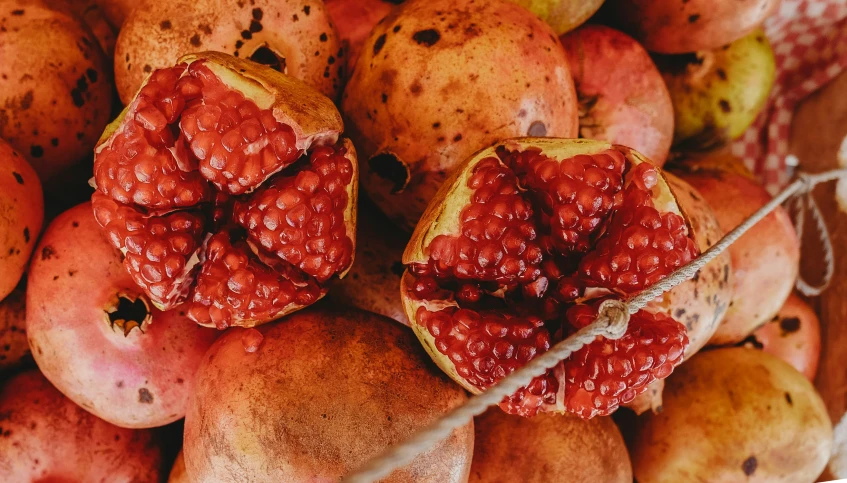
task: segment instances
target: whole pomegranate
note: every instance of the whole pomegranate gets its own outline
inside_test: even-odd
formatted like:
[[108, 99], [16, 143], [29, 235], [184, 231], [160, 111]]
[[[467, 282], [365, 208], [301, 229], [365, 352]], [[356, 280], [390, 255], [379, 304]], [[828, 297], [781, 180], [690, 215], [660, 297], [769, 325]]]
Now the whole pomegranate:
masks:
[[663, 411], [657, 414], [648, 414], [638, 418], [636, 434], [630, 446], [635, 479], [644, 483], [691, 481], [737, 482], [745, 481], [787, 483], [816, 481], [826, 464], [832, 447], [833, 430], [825, 405], [810, 382], [788, 364], [770, 354], [744, 348], [725, 348], [700, 353], [677, 369], [666, 381]]
[[[186, 417], [183, 449], [187, 474], [191, 481], [335, 481], [394, 443], [401, 442], [448, 411], [466, 402], [465, 392], [432, 368], [410, 331], [385, 317], [357, 310], [336, 311], [308, 310], [291, 315], [282, 321], [252, 329], [230, 329], [212, 347], [198, 370], [198, 383]], [[380, 482], [467, 482], [473, 449], [473, 423], [461, 427]]]
[[178, 58], [189, 53], [208, 51], [221, 52], [267, 65], [281, 72], [306, 82], [334, 100], [340, 92], [344, 66], [343, 51], [323, 3], [306, 0], [257, 0], [232, 2], [227, 0], [179, 0], [170, 2], [156, 1], [146, 8], [133, 9], [124, 22], [118, 38], [115, 53], [115, 79], [120, 99], [128, 105], [152, 71], [168, 67]]
[[193, 323], [180, 311], [161, 312], [151, 306], [122, 266], [121, 254], [109, 244], [93, 216], [90, 202], [66, 211], [52, 222], [42, 238], [30, 267], [27, 291], [26, 331], [35, 361], [43, 373], [62, 393], [93, 414], [117, 426], [139, 428], [161, 426], [183, 418], [188, 395], [193, 391], [195, 371], [203, 355], [218, 335], [217, 331], [200, 327]]
[[112, 92], [111, 74], [105, 57], [96, 40], [80, 19], [64, 8], [56, 8], [41, 0], [0, 0], [0, 60], [0, 130], [0, 136], [27, 158], [43, 181], [47, 181], [65, 169], [89, 155], [111, 114]]
[[404, 3], [376, 26], [365, 44], [344, 92], [342, 106], [350, 134], [363, 156], [362, 183], [369, 196], [389, 218], [407, 229], [412, 229], [439, 187], [469, 155], [500, 139], [524, 135], [576, 137], [578, 125], [576, 97], [566, 57], [553, 31], [530, 12], [505, 0], [478, 1], [468, 0], [411, 0]]
[[656, 166], [661, 166], [667, 158], [673, 137], [673, 106], [665, 83], [648, 53], [634, 39], [619, 31], [600, 25], [587, 25], [561, 37], [573, 75], [579, 104], [580, 128], [580, 137], [606, 141], [631, 147], [647, 156]]
[[682, 0], [607, 0], [601, 12], [605, 16], [644, 45], [650, 51], [662, 53], [685, 53], [719, 48], [750, 33], [778, 8], [780, 0]]
[[337, 30], [339, 38], [345, 45], [346, 57], [345, 64], [352, 69], [359, 55], [363, 44], [376, 24], [388, 15], [394, 6], [403, 2], [403, 0], [325, 0], [325, 5], [331, 19]]
[[6, 482], [30, 482], [157, 483], [163, 475], [161, 468], [162, 454], [151, 431], [126, 429], [112, 425], [87, 412], [62, 395], [36, 369], [20, 374], [0, 384], [0, 425], [4, 433], [0, 440], [0, 474]]
[[754, 121], [765, 106], [775, 79], [776, 69], [774, 54], [763, 30], [757, 29], [751, 33], [719, 49], [680, 56], [656, 56], [657, 63], [667, 84], [673, 104], [675, 122], [674, 139], [674, 149], [678, 151], [689, 151], [708, 150], [725, 144], [741, 136]]
[[[429, 205], [403, 255], [408, 268], [401, 285], [404, 308], [414, 330], [438, 366], [473, 394], [481, 392], [595, 318], [601, 301], [638, 292], [693, 259], [700, 251], [661, 171], [634, 150], [597, 141], [544, 138], [523, 138], [504, 141], [477, 153], [460, 166]], [[609, 414], [644, 391], [652, 381], [666, 377], [681, 362], [689, 342], [685, 326], [657, 305], [633, 314], [626, 335], [617, 341], [598, 338], [502, 402], [505, 411], [528, 416], [540, 411], [567, 411], [585, 418]], [[692, 284], [679, 289], [692, 290]]]
[[791, 294], [775, 317], [758, 329], [743, 342], [743, 346], [760, 349], [787, 362], [807, 377], [810, 381], [814, 381], [820, 357], [821, 342], [820, 323], [815, 311], [796, 294]]
[[[792, 291], [799, 269], [799, 240], [787, 212], [779, 206], [775, 211], [755, 225], [728, 249], [731, 259], [734, 278], [733, 294], [725, 318], [708, 343], [715, 345], [737, 343], [775, 316]], [[713, 210], [721, 227], [727, 232], [734, 228], [771, 199], [770, 194], [743, 167], [740, 161], [731, 157], [697, 163], [686, 164], [679, 176], [695, 188]]]
[[30, 355], [30, 351], [27, 341], [25, 327], [25, 293], [22, 287], [14, 291], [0, 302], [0, 373], [15, 368], [21, 364], [24, 359]]
[[531, 419], [517, 418], [495, 409], [491, 409], [475, 419], [474, 455], [469, 482], [474, 483], [515, 483], [584, 482], [633, 483], [632, 470], [627, 450], [620, 432], [611, 418], [598, 418], [587, 421], [568, 415], [544, 414]]
[[22, 276], [41, 230], [44, 216], [44, 203], [41, 182], [31, 165], [8, 144], [0, 138], [0, 301], [14, 290]]
[[198, 324], [222, 329], [232, 325], [250, 326], [264, 323], [315, 302], [326, 294], [326, 281], [343, 276], [351, 266], [355, 247], [355, 210], [357, 195], [357, 162], [352, 144], [341, 137], [342, 121], [330, 100], [302, 82], [264, 66], [219, 53], [207, 52], [184, 57], [174, 66], [154, 71], [124, 113], [108, 127], [95, 154], [93, 209], [110, 242], [124, 254], [125, 269], [154, 305], [163, 311], [177, 307]]
[[405, 325], [409, 325], [400, 299], [399, 284], [405, 268], [402, 263], [402, 255], [409, 237], [403, 232], [397, 230], [385, 216], [373, 204], [364, 202], [359, 205], [357, 220], [357, 242], [355, 258], [356, 262], [346, 277], [334, 284], [327, 297], [329, 302], [356, 307], [392, 318]]
[[547, 22], [559, 36], [560, 35], [572, 30], [587, 21], [603, 4], [603, 0], [510, 0], [526, 8]]

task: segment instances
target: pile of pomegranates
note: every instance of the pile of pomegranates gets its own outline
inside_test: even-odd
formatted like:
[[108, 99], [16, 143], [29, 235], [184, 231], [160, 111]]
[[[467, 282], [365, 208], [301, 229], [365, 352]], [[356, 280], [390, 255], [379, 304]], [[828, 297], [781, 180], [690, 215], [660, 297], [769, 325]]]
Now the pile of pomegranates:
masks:
[[[771, 198], [769, 191], [722, 146], [741, 135], [765, 106], [777, 73], [773, 53], [761, 24], [777, 8], [776, 0], [236, 0], [144, 0], [0, 0], [0, 391], [0, 482], [335, 482], [482, 393], [596, 319], [603, 301], [628, 299], [695, 259]], [[621, 339], [597, 338], [390, 473], [379, 482], [490, 483], [714, 481], [816, 481], [832, 450], [834, 433], [823, 402], [813, 386], [826, 320], [792, 289], [799, 272], [800, 242], [787, 211], [779, 208], [701, 270], [634, 313]]]

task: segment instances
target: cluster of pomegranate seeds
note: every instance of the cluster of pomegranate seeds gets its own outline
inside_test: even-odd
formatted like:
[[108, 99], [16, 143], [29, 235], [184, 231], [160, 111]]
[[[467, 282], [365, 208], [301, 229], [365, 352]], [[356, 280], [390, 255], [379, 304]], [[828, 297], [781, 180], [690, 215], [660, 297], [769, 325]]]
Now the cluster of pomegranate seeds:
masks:
[[[670, 317], [661, 313], [653, 314], [642, 310], [632, 315], [625, 335], [616, 341], [600, 337], [594, 342], [582, 348], [564, 362], [565, 384], [565, 406], [568, 411], [587, 419], [598, 415], [603, 416], [611, 414], [622, 404], [629, 403], [653, 381], [667, 377], [682, 360], [684, 351], [688, 344], [688, 339], [683, 325]], [[581, 328], [595, 320], [599, 303], [588, 305], [575, 305], [568, 310], [567, 317], [573, 327]]]
[[235, 204], [234, 216], [238, 223], [247, 229], [251, 240], [322, 282], [327, 280], [350, 265], [353, 248], [352, 242], [346, 233], [343, 211], [349, 202], [346, 187], [352, 182], [353, 172], [352, 163], [345, 157], [343, 151], [320, 146], [311, 153], [310, 166], [292, 176], [280, 177], [261, 188], [244, 200]]
[[[460, 214], [460, 234], [436, 236], [428, 247], [429, 262], [409, 267], [414, 280], [410, 287], [411, 296], [422, 301], [415, 320], [434, 337], [436, 349], [447, 357], [463, 381], [483, 391], [551, 347], [551, 332], [566, 335], [595, 320], [598, 303], [582, 305], [584, 296], [596, 297], [596, 288], [622, 295], [633, 293], [663, 278], [698, 254], [682, 216], [671, 212], [662, 213], [654, 206], [653, 193], [660, 175], [648, 162], [631, 166], [618, 149], [557, 160], [543, 154], [540, 150], [510, 151], [502, 147], [475, 165], [467, 184], [472, 191], [470, 202]], [[599, 339], [500, 403], [507, 412], [528, 416], [547, 408], [562, 408], [586, 418], [609, 414], [641, 393], [652, 380], [666, 377], [681, 360], [687, 341], [684, 327], [672, 318], [642, 311], [633, 316], [626, 337], [616, 341]], [[489, 301], [500, 300], [497, 309]], [[431, 304], [426, 301], [448, 301]]]
[[293, 128], [275, 119], [272, 108], [263, 109], [238, 91], [224, 84], [204, 61], [157, 70], [130, 105], [122, 124], [95, 156], [95, 180], [98, 190], [92, 199], [97, 220], [106, 229], [111, 243], [125, 253], [125, 267], [155, 305], [167, 310], [184, 303], [187, 314], [198, 323], [224, 328], [230, 325], [252, 325], [273, 319], [288, 308], [312, 304], [325, 293], [321, 284], [348, 268], [354, 248], [343, 215], [352, 202], [346, 190], [354, 180], [355, 168], [343, 147], [317, 146], [308, 154], [299, 150]]

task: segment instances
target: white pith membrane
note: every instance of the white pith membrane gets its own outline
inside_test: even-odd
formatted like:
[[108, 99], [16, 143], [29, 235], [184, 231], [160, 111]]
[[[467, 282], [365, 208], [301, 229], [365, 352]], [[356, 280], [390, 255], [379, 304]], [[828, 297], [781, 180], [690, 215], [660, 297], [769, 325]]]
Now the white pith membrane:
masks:
[[[401, 281], [401, 292], [405, 311], [416, 334], [434, 361], [451, 377], [472, 393], [479, 393], [483, 389], [471, 383], [459, 374], [455, 365], [448, 356], [437, 348], [436, 339], [426, 326], [421, 325], [418, 315], [421, 308], [431, 313], [451, 308], [462, 308], [463, 304], [456, 300], [456, 283], [461, 287], [462, 279], [440, 279], [436, 297], [425, 299], [418, 298], [411, 289], [419, 279], [409, 267], [425, 265], [430, 262], [430, 250], [435, 239], [443, 235], [454, 237], [460, 234], [462, 210], [470, 204], [475, 190], [467, 185], [478, 165], [486, 159], [497, 159], [500, 165], [509, 168], [497, 155], [498, 148], [511, 153], [522, 153], [527, 150], [540, 150], [541, 154], [553, 160], [561, 161], [582, 154], [593, 155], [614, 149], [625, 155], [626, 163], [621, 194], [632, 181], [633, 168], [647, 160], [637, 153], [626, 148], [589, 140], [560, 140], [545, 138], [523, 138], [504, 142], [479, 152], [464, 164], [453, 177], [444, 184], [423, 216], [405, 252], [403, 262], [408, 268]], [[670, 188], [657, 168], [658, 177], [650, 194], [654, 207], [661, 213], [672, 213], [682, 217], [685, 236], [690, 235], [688, 225], [678, 207]], [[545, 402], [539, 406], [539, 411], [564, 412], [565, 388], [564, 367], [561, 363], [547, 372], [559, 382], [553, 404]], [[621, 298], [622, 294], [603, 287], [585, 286], [581, 296], [572, 301], [573, 305], [591, 302], [607, 296]], [[525, 317], [526, 313], [515, 312], [517, 305], [508, 302], [503, 306], [488, 305], [466, 306], [477, 313], [499, 312], [509, 317]], [[514, 296], [514, 285], [509, 296], [506, 286], [490, 282], [478, 283], [488, 301]], [[559, 328], [545, 320], [544, 327], [550, 330], [550, 347], [567, 335], [565, 327], [568, 323], [562, 309]], [[603, 233], [614, 212], [614, 208], [592, 237], [592, 251]], [[534, 212], [533, 223], [539, 225], [538, 213], [542, 209], [530, 200]], [[518, 182], [523, 199], [529, 199], [526, 188]], [[644, 310], [650, 313], [663, 312], [657, 305]], [[480, 281], [470, 278], [465, 280], [475, 283]]]
[[[174, 67], [154, 72], [124, 112], [107, 129], [95, 153], [95, 215], [111, 241], [124, 255], [126, 269], [158, 309], [167, 310], [184, 304], [186, 312], [200, 324], [224, 328], [229, 325], [254, 326], [311, 304], [326, 294], [325, 281], [344, 276], [350, 268], [355, 247], [355, 218], [357, 182], [355, 150], [348, 139], [340, 139], [340, 116], [331, 101], [304, 84], [259, 66], [215, 52], [186, 56]], [[202, 321], [191, 314], [201, 300], [211, 313]], [[222, 281], [208, 274], [211, 263], [226, 272]], [[208, 259], [213, 242], [223, 257], [213, 263]], [[172, 72], [179, 73], [169, 85], [161, 80]], [[283, 297], [293, 285], [297, 293]], [[241, 253], [241, 263], [231, 257]], [[341, 253], [349, 251], [349, 262]], [[279, 199], [265, 200], [276, 193]], [[223, 321], [220, 311], [228, 311]]]

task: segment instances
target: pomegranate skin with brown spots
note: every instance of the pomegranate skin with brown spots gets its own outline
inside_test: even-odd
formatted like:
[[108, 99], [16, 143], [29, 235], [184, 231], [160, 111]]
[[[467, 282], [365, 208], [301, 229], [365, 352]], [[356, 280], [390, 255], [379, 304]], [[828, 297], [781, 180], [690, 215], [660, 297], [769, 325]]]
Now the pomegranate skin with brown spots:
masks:
[[187, 398], [194, 388], [194, 373], [203, 355], [219, 334], [215, 330], [199, 327], [179, 311], [161, 312], [152, 306], [122, 266], [120, 253], [110, 245], [94, 217], [89, 202], [67, 211], [54, 220], [45, 232], [30, 266], [27, 291], [27, 335], [33, 356], [43, 374], [64, 394], [92, 414], [120, 427], [141, 428], [161, 426], [184, 417]]
[[323, 3], [306, 0], [285, 0], [279, 1], [261, 0], [233, 2], [224, 0], [198, 0], [194, 1], [156, 2], [148, 8], [136, 8], [130, 12], [120, 30], [115, 51], [115, 78], [118, 91], [124, 104], [129, 104], [147, 76], [154, 70], [170, 66], [177, 59], [187, 54], [205, 51], [221, 52], [268, 65], [283, 73], [304, 81], [334, 100], [340, 91], [345, 63], [344, 52]]
[[[252, 329], [231, 328], [211, 348], [198, 371], [198, 383], [186, 418], [183, 450], [187, 476], [192, 481], [240, 482], [249, 480], [282, 482], [337, 481], [389, 446], [402, 442], [447, 412], [468, 401], [465, 392], [432, 367], [409, 329], [383, 316], [354, 309], [339, 311], [312, 308], [292, 314], [284, 320]], [[413, 459], [411, 463], [387, 476], [380, 482], [466, 483], [473, 453], [473, 422], [469, 422]], [[264, 338], [255, 353], [246, 351], [242, 339], [247, 330], [260, 332]]]
[[375, 26], [393, 10], [397, 4], [401, 4], [403, 0], [325, 0], [325, 6], [338, 32], [339, 38], [344, 44], [346, 61], [345, 62], [348, 67], [348, 74], [355, 64], [364, 43]]
[[[467, 159], [436, 194], [413, 234], [402, 259], [408, 268], [401, 282], [401, 297], [413, 330], [438, 366], [473, 394], [485, 390], [595, 319], [600, 302], [611, 297], [620, 299], [650, 286], [699, 255], [699, 247], [666, 179], [646, 158], [626, 147], [585, 139], [515, 138], [490, 146]], [[504, 411], [529, 417], [541, 412], [571, 412], [585, 419], [610, 414], [648, 389], [651, 383], [665, 378], [682, 361], [688, 342], [685, 327], [657, 302], [632, 315], [627, 335], [616, 341], [596, 340], [500, 402]]]
[[21, 287], [15, 290], [0, 302], [0, 373], [17, 367], [27, 360], [30, 352], [25, 329], [26, 324], [25, 317], [25, 289]]
[[749, 33], [757, 27], [778, 8], [781, 0], [738, 0], [730, 2], [707, 0], [608, 0], [601, 9], [600, 13], [625, 32], [631, 35], [644, 45], [649, 51], [668, 54], [685, 53], [715, 49], [732, 42]]
[[8, 144], [0, 138], [0, 301], [15, 289], [25, 270], [41, 230], [44, 217], [44, 201], [41, 183], [38, 176], [30, 164]]
[[578, 132], [577, 101], [567, 60], [556, 34], [545, 23], [523, 8], [505, 0], [411, 0], [404, 3], [377, 25], [365, 43], [343, 94], [342, 109], [350, 135], [362, 155], [362, 177], [364, 189], [381, 210], [404, 229], [411, 230], [440, 186], [468, 156], [497, 140], [519, 136], [544, 136], [575, 137]]
[[0, 473], [5, 481], [14, 482], [46, 481], [67, 482], [80, 481], [102, 483], [156, 483], [164, 477], [161, 450], [152, 431], [125, 429], [110, 424], [87, 412], [62, 395], [36, 370], [31, 370], [4, 381], [0, 388], [0, 414], [4, 415], [2, 425], [3, 433], [0, 437]]
[[41, 0], [3, 0], [0, 4], [0, 56], [3, 60], [0, 71], [0, 137], [29, 160], [43, 182], [47, 182], [63, 171], [90, 155], [98, 137], [110, 119], [112, 104], [112, 76], [105, 57], [94, 37], [82, 22], [65, 8], [54, 7]]
[[580, 137], [601, 140], [630, 147], [642, 153], [657, 166], [662, 166], [668, 156], [674, 133], [674, 113], [670, 95], [660, 73], [647, 52], [638, 42], [622, 32], [600, 25], [586, 25], [561, 37], [573, 75], [580, 107]]
[[742, 343], [745, 347], [760, 349], [781, 359], [790, 364], [810, 380], [814, 381], [820, 358], [821, 335], [820, 330], [820, 322], [814, 310], [796, 294], [792, 294], [774, 318], [758, 329]]
[[175, 65], [154, 71], [124, 113], [108, 127], [95, 154], [94, 179], [97, 191], [92, 198], [96, 220], [104, 228], [112, 245], [123, 253], [126, 269], [158, 310], [179, 308], [200, 325], [223, 329], [233, 325], [252, 327], [312, 304], [326, 294], [329, 280], [343, 277], [351, 266], [355, 248], [355, 220], [357, 193], [356, 153], [350, 141], [340, 137], [342, 126], [340, 115], [330, 100], [306, 84], [261, 65], [216, 52], [187, 55]]

